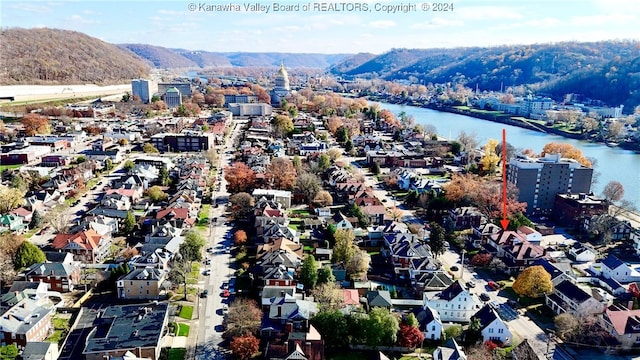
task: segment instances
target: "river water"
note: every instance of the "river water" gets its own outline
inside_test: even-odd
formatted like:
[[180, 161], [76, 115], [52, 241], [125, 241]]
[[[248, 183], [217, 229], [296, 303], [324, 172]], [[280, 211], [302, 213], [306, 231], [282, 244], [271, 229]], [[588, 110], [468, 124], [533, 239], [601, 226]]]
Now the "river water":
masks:
[[540, 153], [545, 144], [552, 142], [567, 142], [578, 148], [589, 158], [593, 158], [597, 160], [595, 171], [601, 174], [591, 190], [596, 194], [600, 195], [604, 186], [611, 180], [619, 181], [625, 187], [624, 199], [632, 202], [640, 208], [640, 155], [633, 152], [615, 147], [609, 147], [603, 144], [594, 143], [561, 137], [556, 135], [539, 132], [462, 115], [443, 112], [417, 107], [401, 105], [382, 103], [381, 108], [389, 110], [396, 115], [403, 111], [408, 115], [412, 115], [417, 124], [433, 125], [440, 136], [452, 139], [456, 139], [461, 131], [468, 133], [475, 132], [479, 142], [482, 146], [490, 139], [502, 140], [502, 129], [506, 129], [506, 136], [507, 142], [520, 149], [531, 148], [535, 153]]

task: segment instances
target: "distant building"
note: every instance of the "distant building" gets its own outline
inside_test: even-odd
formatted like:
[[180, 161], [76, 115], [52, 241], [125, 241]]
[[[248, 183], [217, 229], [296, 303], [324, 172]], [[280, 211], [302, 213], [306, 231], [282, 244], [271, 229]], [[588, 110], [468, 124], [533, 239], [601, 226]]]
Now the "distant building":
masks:
[[585, 218], [589, 218], [594, 215], [607, 214], [609, 206], [606, 200], [595, 196], [583, 193], [577, 194], [557, 194], [555, 199], [553, 211], [553, 217], [559, 226], [572, 226], [577, 229], [583, 223]]
[[171, 88], [175, 88], [179, 90], [180, 94], [190, 98], [192, 94], [191, 88], [191, 84], [188, 82], [170, 82], [168, 83], [158, 83], [158, 92], [162, 95], [166, 94], [167, 91]]
[[281, 63], [280, 67], [275, 79], [275, 85], [271, 92], [271, 104], [279, 104], [284, 98], [290, 94], [290, 86], [289, 81], [288, 74], [282, 63]]
[[544, 115], [547, 110], [550, 110], [553, 104], [553, 100], [551, 98], [543, 97], [531, 97], [523, 99], [521, 106], [521, 111], [524, 116], [531, 118], [540, 118]]
[[227, 106], [232, 103], [238, 103], [242, 104], [251, 103], [258, 103], [259, 101], [258, 97], [257, 95], [249, 94], [226, 94], [224, 95], [225, 99], [225, 106]]
[[213, 133], [203, 133], [189, 132], [187, 133], [174, 134], [168, 133], [164, 133], [153, 135], [151, 138], [151, 144], [157, 149], [162, 152], [170, 151], [171, 152], [195, 152], [206, 151], [213, 148], [215, 137]]
[[182, 94], [178, 88], [174, 87], [168, 89], [167, 90], [163, 96], [164, 100], [168, 108], [174, 108], [180, 106], [182, 103]]
[[229, 112], [234, 116], [268, 116], [272, 114], [272, 106], [268, 104], [262, 103], [230, 103], [227, 107]]
[[527, 202], [527, 213], [536, 215], [551, 214], [554, 205], [556, 194], [575, 193], [590, 193], [591, 181], [593, 173], [593, 169], [584, 166], [574, 159], [561, 158], [560, 154], [548, 154], [541, 158], [532, 158], [525, 156], [519, 156], [509, 161], [507, 172], [507, 180], [519, 189], [518, 201]]
[[156, 82], [152, 80], [142, 79], [135, 79], [131, 81], [132, 89], [132, 96], [138, 96], [143, 103], [149, 103], [154, 93], [158, 92], [158, 86]]

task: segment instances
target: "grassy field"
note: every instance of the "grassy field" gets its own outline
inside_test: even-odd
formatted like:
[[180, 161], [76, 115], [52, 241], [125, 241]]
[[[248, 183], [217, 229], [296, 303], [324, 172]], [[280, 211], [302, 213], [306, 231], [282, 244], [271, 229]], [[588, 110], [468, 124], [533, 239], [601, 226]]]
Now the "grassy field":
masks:
[[178, 316], [185, 319], [190, 320], [192, 319], [193, 313], [193, 306], [187, 305], [183, 305], [181, 308]]
[[48, 342], [60, 344], [67, 334], [70, 326], [69, 321], [70, 323], [70, 318], [57, 317], [53, 317], [51, 321], [52, 321], [53, 330], [52, 333], [46, 340]]
[[208, 204], [203, 204], [200, 211], [198, 214], [198, 219], [197, 226], [200, 227], [205, 227], [208, 225], [209, 219], [210, 209], [210, 205]]
[[18, 164], [16, 165], [0, 165], [0, 172], [2, 172], [6, 170], [13, 169], [21, 168], [22, 164]]
[[173, 348], [168, 350], [168, 355], [167, 359], [170, 360], [184, 360], [186, 355], [186, 349], [182, 348]]
[[178, 326], [176, 335], [179, 336], [187, 336], [189, 335], [190, 327], [189, 325], [181, 323], [177, 323]]

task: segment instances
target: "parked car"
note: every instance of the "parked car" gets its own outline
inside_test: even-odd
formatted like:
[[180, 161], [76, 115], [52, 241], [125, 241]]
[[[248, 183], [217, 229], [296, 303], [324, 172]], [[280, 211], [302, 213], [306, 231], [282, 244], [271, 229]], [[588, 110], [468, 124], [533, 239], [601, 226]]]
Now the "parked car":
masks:
[[466, 286], [470, 288], [474, 288], [476, 286], [475, 282], [471, 281], [467, 281], [469, 282], [466, 282]]
[[211, 274], [211, 270], [208, 269], [204, 271], [203, 274], [203, 275], [208, 276]]
[[450, 269], [453, 273], [454, 272], [459, 271], [459, 268], [456, 266], [451, 266]]
[[487, 285], [490, 289], [495, 291], [496, 290], [500, 289], [500, 285], [493, 281], [489, 281], [487, 284]]
[[228, 289], [224, 289], [226, 290], [223, 290], [222, 297], [225, 297], [226, 298], [230, 296], [230, 291]]
[[487, 293], [484, 293], [480, 294], [480, 299], [485, 302], [490, 300], [490, 298], [488, 294]]
[[201, 296], [202, 298], [206, 298], [208, 295], [208, 290], [206, 289], [202, 291]]

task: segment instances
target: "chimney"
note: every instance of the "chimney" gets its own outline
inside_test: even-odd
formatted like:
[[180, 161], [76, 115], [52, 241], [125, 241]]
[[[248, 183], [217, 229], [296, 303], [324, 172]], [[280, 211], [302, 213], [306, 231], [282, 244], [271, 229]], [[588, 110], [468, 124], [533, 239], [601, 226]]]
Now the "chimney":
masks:
[[282, 316], [282, 307], [283, 306], [279, 305], [277, 307], [277, 316], [278, 318]]
[[634, 304], [633, 300], [629, 300], [631, 301], [628, 301], [627, 309], [629, 310], [633, 310], [633, 302]]

